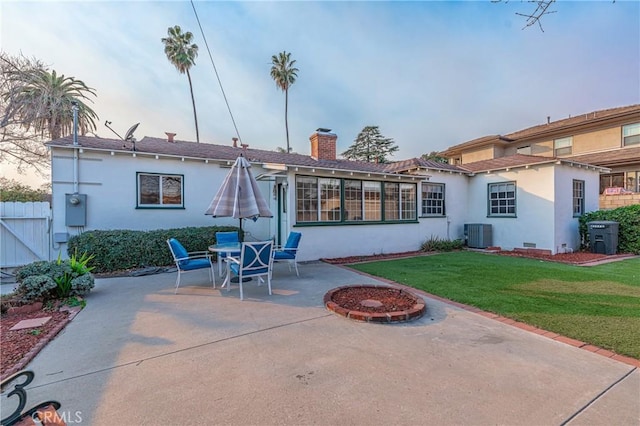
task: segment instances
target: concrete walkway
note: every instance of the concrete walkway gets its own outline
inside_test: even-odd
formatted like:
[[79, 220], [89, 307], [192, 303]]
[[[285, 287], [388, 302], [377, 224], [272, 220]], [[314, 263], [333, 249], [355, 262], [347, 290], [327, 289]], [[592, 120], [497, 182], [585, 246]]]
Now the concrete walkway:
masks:
[[322, 306], [323, 295], [331, 288], [351, 284], [381, 284], [376, 280], [339, 267], [318, 263], [301, 264], [299, 279], [283, 263], [275, 266], [272, 297], [254, 282], [245, 283], [245, 301], [240, 302], [237, 286], [229, 292], [204, 286], [207, 281], [206, 270], [185, 274], [178, 294], [174, 296], [175, 273], [98, 280], [84, 310], [28, 365], [37, 375], [29, 391], [29, 404], [49, 399], [58, 399], [67, 424], [106, 425], [384, 425], [426, 424], [435, 425], [637, 425], [640, 418], [640, 372], [634, 367], [473, 313], [442, 301], [425, 297], [428, 312], [420, 319], [410, 323], [386, 325], [355, 322], [329, 312]]

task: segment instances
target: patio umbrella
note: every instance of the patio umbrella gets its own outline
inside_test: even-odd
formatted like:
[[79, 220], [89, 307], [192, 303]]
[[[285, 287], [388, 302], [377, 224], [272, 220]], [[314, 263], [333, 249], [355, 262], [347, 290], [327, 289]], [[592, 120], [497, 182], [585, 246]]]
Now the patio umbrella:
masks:
[[251, 164], [241, 155], [237, 159], [229, 172], [205, 213], [214, 217], [232, 217], [240, 220], [240, 230], [242, 230], [242, 219], [252, 219], [256, 220], [259, 217], [274, 217], [269, 209], [267, 202], [260, 191], [257, 183], [250, 170]]

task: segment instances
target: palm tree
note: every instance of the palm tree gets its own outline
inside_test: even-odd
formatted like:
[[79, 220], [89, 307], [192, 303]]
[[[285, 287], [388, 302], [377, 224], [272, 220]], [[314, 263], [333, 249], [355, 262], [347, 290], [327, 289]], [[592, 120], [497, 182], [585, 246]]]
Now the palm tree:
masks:
[[96, 96], [95, 90], [87, 86], [83, 81], [57, 74], [55, 70], [49, 71], [43, 68], [35, 68], [29, 73], [25, 73], [18, 90], [11, 95], [8, 108], [13, 116], [20, 122], [21, 126], [27, 129], [32, 128], [43, 136], [48, 136], [52, 139], [57, 139], [73, 133], [73, 103], [78, 102], [78, 124], [80, 133], [85, 134], [96, 129], [95, 121], [98, 115], [82, 100], [90, 100], [88, 94]]
[[272, 58], [271, 76], [275, 82], [278, 88], [285, 92], [285, 123], [287, 146], [287, 152], [291, 152], [289, 141], [288, 118], [288, 91], [290, 86], [295, 83], [297, 76], [298, 69], [293, 66], [296, 61], [290, 59], [291, 54], [284, 51], [277, 55], [273, 55]]
[[199, 143], [199, 135], [197, 115], [192, 83], [189, 70], [195, 63], [195, 59], [198, 53], [198, 46], [192, 42], [194, 35], [190, 32], [182, 33], [180, 26], [176, 25], [168, 28], [168, 37], [161, 39], [165, 46], [164, 51], [168, 59], [176, 68], [180, 74], [186, 74], [188, 78], [193, 108], [197, 142]]

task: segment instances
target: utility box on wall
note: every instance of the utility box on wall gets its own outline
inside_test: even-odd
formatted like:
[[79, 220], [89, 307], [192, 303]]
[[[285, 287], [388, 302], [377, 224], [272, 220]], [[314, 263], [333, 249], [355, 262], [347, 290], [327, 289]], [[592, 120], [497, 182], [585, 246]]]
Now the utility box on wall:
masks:
[[87, 198], [87, 194], [65, 194], [65, 226], [75, 226], [79, 227], [86, 226], [86, 218]]
[[618, 231], [619, 223], [614, 221], [593, 221], [587, 223], [590, 243], [590, 248], [592, 253], [597, 253], [611, 255], [617, 253], [618, 239]]

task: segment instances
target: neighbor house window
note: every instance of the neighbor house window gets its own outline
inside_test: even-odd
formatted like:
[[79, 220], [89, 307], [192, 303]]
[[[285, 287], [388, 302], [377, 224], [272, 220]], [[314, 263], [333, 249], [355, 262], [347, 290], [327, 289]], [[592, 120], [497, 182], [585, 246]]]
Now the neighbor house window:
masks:
[[445, 198], [444, 194], [445, 188], [445, 184], [435, 183], [422, 183], [422, 216], [445, 216]]
[[180, 208], [184, 207], [183, 196], [183, 175], [175, 175], [144, 173], [137, 173], [137, 185], [138, 189], [137, 206], [140, 207], [166, 208]]
[[584, 213], [584, 209], [585, 195], [584, 188], [585, 182], [581, 180], [573, 180], [573, 216], [580, 216]]
[[567, 155], [572, 153], [572, 137], [567, 137], [563, 138], [554, 140], [554, 155], [556, 156], [563, 155]]
[[623, 126], [622, 129], [623, 142], [623, 146], [626, 146], [640, 144], [640, 123], [634, 123], [636, 124], [631, 124]]
[[527, 155], [531, 155], [532, 153], [532, 149], [530, 145], [525, 146], [521, 147], [520, 147], [516, 149], [516, 153], [518, 154]]
[[380, 222], [385, 221], [416, 220], [416, 184], [386, 183], [378, 181], [366, 181], [351, 179], [320, 178], [307, 176], [296, 176], [296, 223], [321, 222], [340, 222], [344, 223], [363, 222]]
[[624, 187], [625, 180], [624, 173], [615, 173], [611, 174], [605, 174], [600, 176], [600, 194], [604, 193], [607, 188], [619, 188]]
[[516, 213], [516, 186], [515, 182], [507, 182], [503, 183], [494, 183], [488, 185], [488, 194], [489, 216], [504, 217], [515, 217]]

